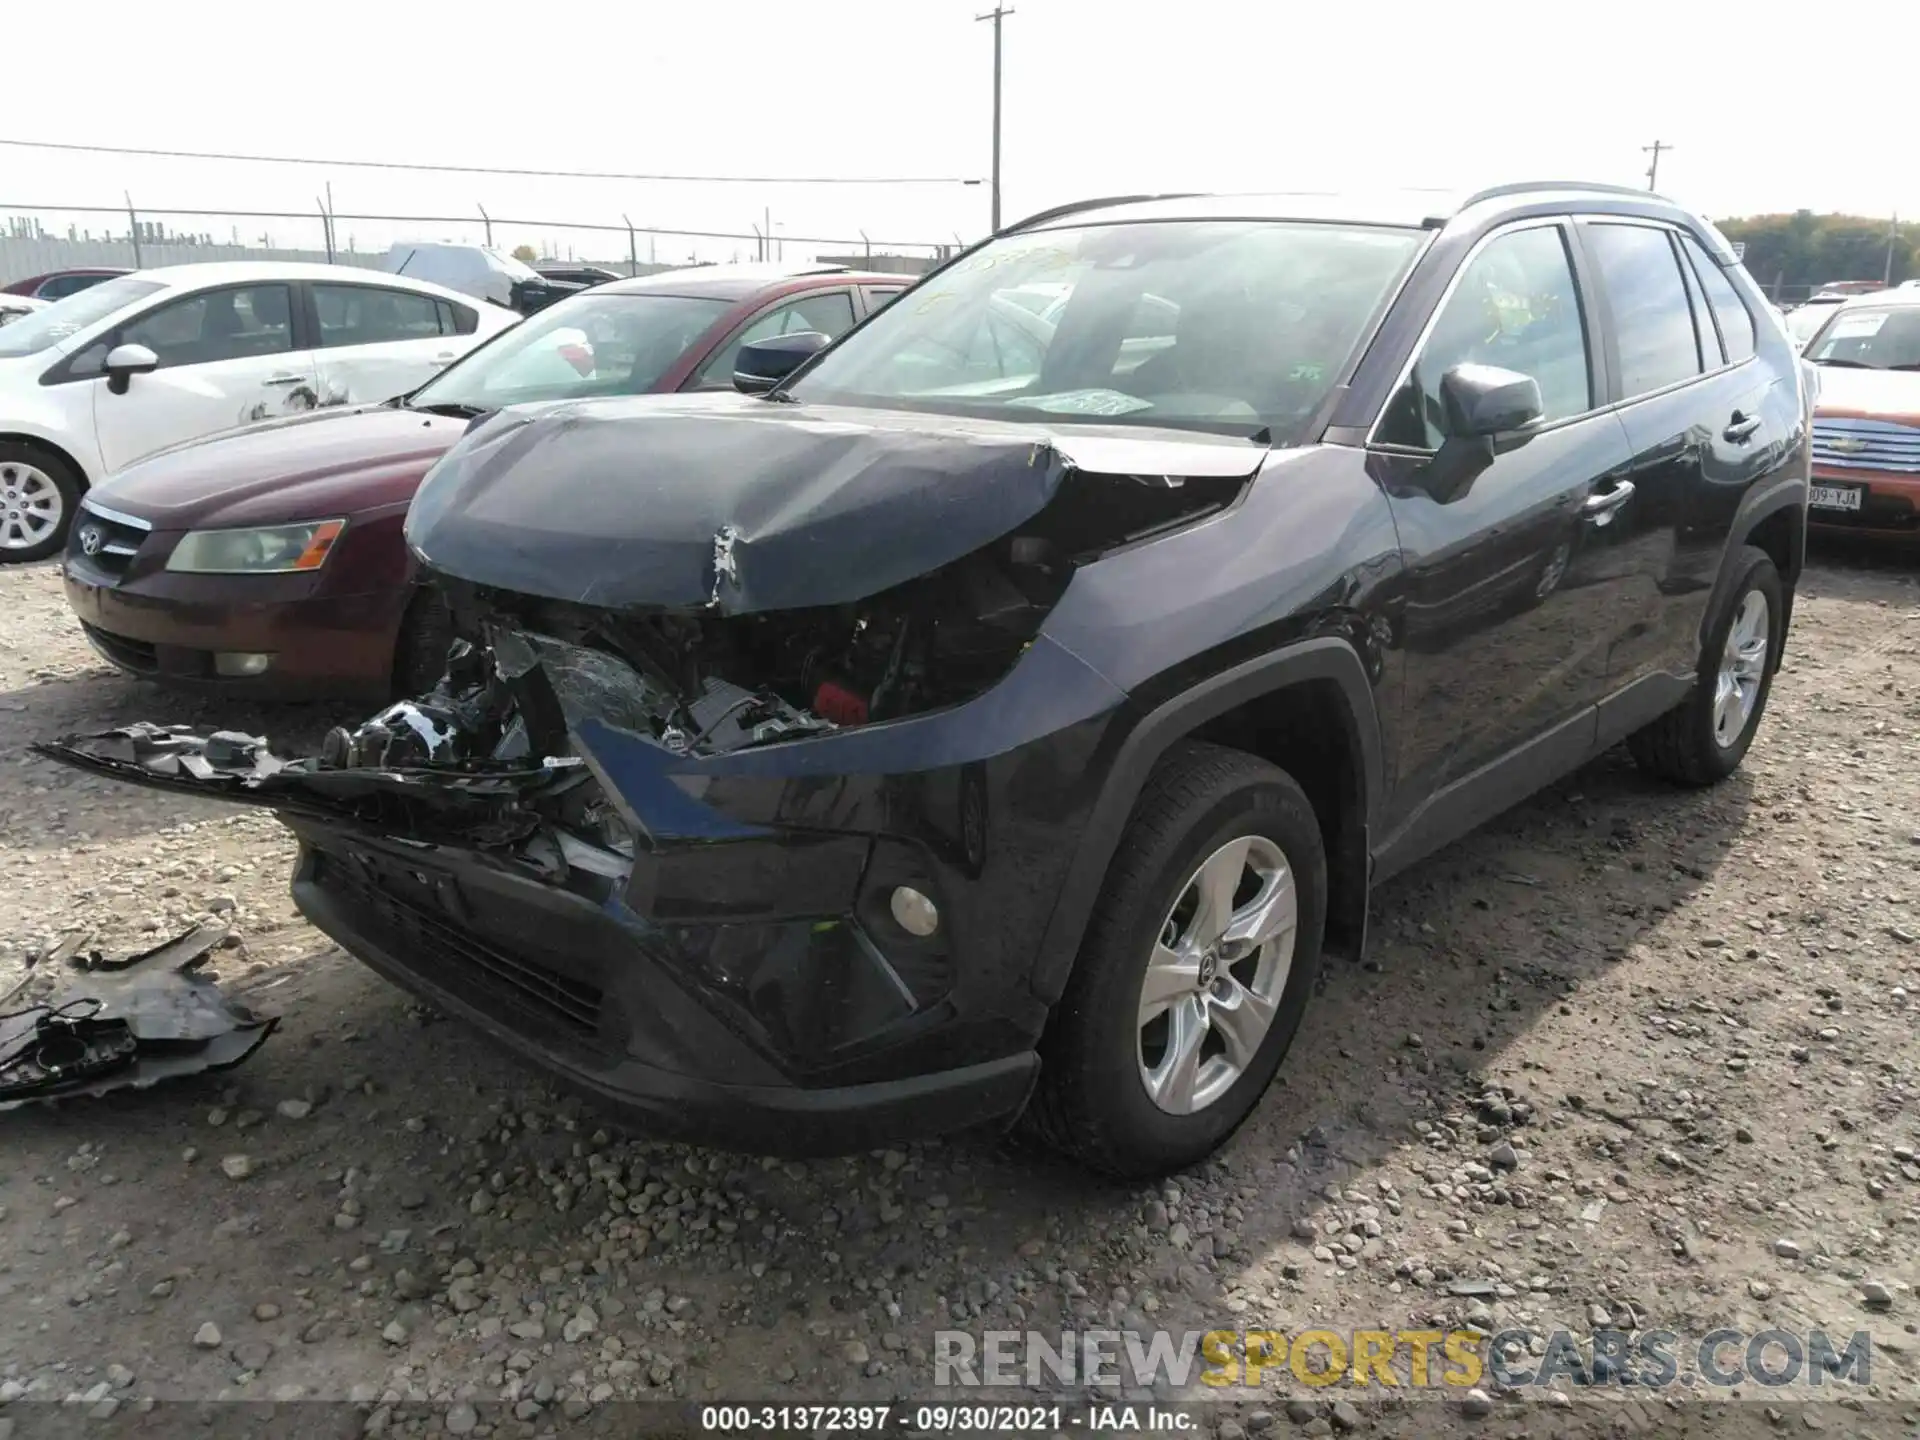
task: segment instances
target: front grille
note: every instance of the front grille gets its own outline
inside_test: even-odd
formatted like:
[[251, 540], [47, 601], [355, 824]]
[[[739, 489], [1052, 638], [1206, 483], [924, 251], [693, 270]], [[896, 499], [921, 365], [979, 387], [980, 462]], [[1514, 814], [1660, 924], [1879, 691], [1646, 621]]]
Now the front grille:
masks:
[[1902, 473], [1920, 473], [1920, 428], [1886, 421], [1858, 419], [1822, 419], [1814, 421], [1811, 453], [1816, 464], [1834, 467]]
[[83, 621], [82, 628], [86, 636], [96, 649], [112, 662], [126, 669], [143, 673], [158, 672], [159, 664], [155, 646], [150, 643], [110, 633]]
[[470, 987], [483, 989], [504, 1001], [537, 1011], [575, 1035], [590, 1038], [598, 1036], [604, 996], [600, 988], [545, 967], [535, 960], [495, 950], [461, 928], [362, 876], [348, 863], [319, 852], [312, 871], [314, 883], [355, 905], [355, 927], [376, 926], [383, 947], [460, 994]]
[[67, 554], [98, 570], [114, 575], [123, 574], [150, 532], [150, 524], [134, 517], [103, 509], [83, 500], [69, 537]]

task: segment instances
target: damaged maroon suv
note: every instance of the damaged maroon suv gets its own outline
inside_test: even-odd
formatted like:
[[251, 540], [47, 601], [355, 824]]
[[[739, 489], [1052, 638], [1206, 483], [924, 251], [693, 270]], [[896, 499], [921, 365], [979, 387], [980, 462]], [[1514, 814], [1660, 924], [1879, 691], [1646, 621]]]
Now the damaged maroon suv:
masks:
[[1323, 952], [1359, 953], [1372, 885], [1622, 739], [1650, 773], [1697, 786], [1731, 774], [1754, 738], [1786, 637], [1806, 524], [1810, 387], [1788, 339], [1716, 230], [1646, 193], [1560, 184], [1487, 190], [1435, 215], [1431, 202], [1143, 198], [1050, 211], [964, 253], [838, 341], [790, 334], [742, 351], [737, 394], [578, 401], [513, 409], [477, 421], [429, 475], [408, 515], [407, 540], [448, 603], [457, 636], [438, 685], [289, 762], [250, 736], [142, 724], [42, 751], [131, 781], [272, 806], [302, 841], [293, 894], [305, 915], [371, 966], [662, 1132], [777, 1152], [844, 1150], [1014, 1117], [1090, 1166], [1137, 1177], [1197, 1161], [1252, 1112], [1296, 1033]]

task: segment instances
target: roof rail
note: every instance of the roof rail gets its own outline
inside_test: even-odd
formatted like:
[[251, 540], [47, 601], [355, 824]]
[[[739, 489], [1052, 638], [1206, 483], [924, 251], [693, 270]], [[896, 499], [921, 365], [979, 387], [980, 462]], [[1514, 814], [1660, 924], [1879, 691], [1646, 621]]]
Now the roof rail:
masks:
[[1201, 192], [1176, 192], [1172, 193], [1123, 195], [1082, 200], [1050, 208], [1003, 227], [998, 233], [1008, 233], [1088, 210], [1160, 200], [1192, 198]]
[[1460, 204], [1460, 210], [1490, 199], [1539, 191], [1569, 190], [1628, 195], [1664, 202], [1664, 198], [1654, 192], [1634, 187], [1605, 183], [1568, 180], [1536, 180], [1509, 183], [1482, 189], [1467, 196]]

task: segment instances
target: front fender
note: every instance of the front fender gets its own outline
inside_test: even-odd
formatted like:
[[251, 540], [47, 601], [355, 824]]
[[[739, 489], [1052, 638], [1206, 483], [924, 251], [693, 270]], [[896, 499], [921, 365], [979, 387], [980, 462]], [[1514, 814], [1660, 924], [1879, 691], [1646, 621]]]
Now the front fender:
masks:
[[[1186, 690], [1138, 718], [1118, 746], [1045, 931], [1033, 974], [1034, 991], [1048, 1005], [1062, 995], [1116, 848], [1150, 773], [1170, 746], [1236, 708], [1289, 687], [1316, 681], [1332, 681], [1343, 696], [1352, 750], [1361, 759], [1362, 805], [1369, 833], [1374, 830], [1384, 787], [1381, 731], [1372, 682], [1363, 659], [1344, 638], [1325, 636], [1300, 641], [1231, 667]], [[1366, 885], [1356, 886], [1363, 930]]]

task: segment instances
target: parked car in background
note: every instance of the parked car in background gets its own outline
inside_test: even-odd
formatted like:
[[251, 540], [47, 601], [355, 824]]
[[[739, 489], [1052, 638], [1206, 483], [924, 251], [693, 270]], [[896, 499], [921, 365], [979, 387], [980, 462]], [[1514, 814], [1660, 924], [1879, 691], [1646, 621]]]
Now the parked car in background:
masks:
[[571, 263], [559, 264], [540, 263], [534, 267], [541, 277], [552, 282], [585, 288], [627, 278], [615, 271], [596, 266]]
[[509, 253], [486, 246], [457, 243], [423, 241], [398, 243], [390, 247], [383, 268], [392, 273], [407, 275], [439, 284], [522, 314], [532, 314], [584, 286], [548, 279]]
[[1920, 288], [1902, 288], [1854, 298], [1828, 311], [1824, 324], [1803, 349], [1803, 356], [1820, 370], [1820, 387], [1813, 429], [1813, 480], [1808, 518], [1817, 526], [1920, 539]]
[[4, 286], [4, 292], [51, 301], [60, 299], [114, 277], [132, 272], [126, 268], [106, 267], [79, 267], [43, 273]]
[[1842, 294], [1828, 293], [1815, 295], [1784, 313], [1789, 336], [1804, 350], [1805, 345], [1826, 321], [1837, 307], [1845, 302], [1848, 297]]
[[22, 295], [0, 292], [0, 327], [45, 308], [51, 302]]
[[81, 495], [114, 471], [159, 450], [230, 428], [318, 408], [381, 400], [414, 388], [518, 317], [438, 286], [349, 267], [265, 262], [220, 262], [143, 270], [105, 280], [0, 330], [0, 562], [38, 559], [61, 549]]
[[726, 389], [743, 343], [802, 332], [838, 335], [904, 288], [906, 278], [824, 268], [710, 267], [622, 281], [583, 292], [520, 324], [396, 403], [296, 418], [174, 451], [128, 469], [86, 497], [66, 560], [66, 594], [96, 650], [125, 671], [157, 679], [236, 686], [278, 696], [419, 691], [437, 676], [446, 648], [446, 615], [431, 593], [416, 593], [400, 527], [419, 479], [477, 415], [505, 406], [667, 390]]
[[[459, 622], [442, 679], [284, 769], [251, 745], [128, 729], [41, 751], [144, 784], [273, 804], [301, 842], [293, 899], [313, 923], [375, 969], [651, 1128], [737, 1148], [844, 1153], [1011, 1117], [1087, 1166], [1139, 1179], [1193, 1165], [1220, 1147], [1262, 1099], [1308, 1011], [1324, 949], [1359, 959], [1373, 886], [1623, 740], [1651, 776], [1701, 787], [1733, 774], [1761, 725], [1804, 557], [1809, 380], [1722, 236], [1700, 218], [1639, 190], [1559, 184], [1500, 187], [1443, 206], [1432, 197], [1189, 196], [1068, 206], [1003, 230], [843, 337], [770, 333], [731, 362], [748, 391], [503, 410], [472, 425], [414, 497], [405, 533]], [[1014, 350], [983, 377], [1006, 296], [1064, 275], [1073, 286], [1040, 355]]]

